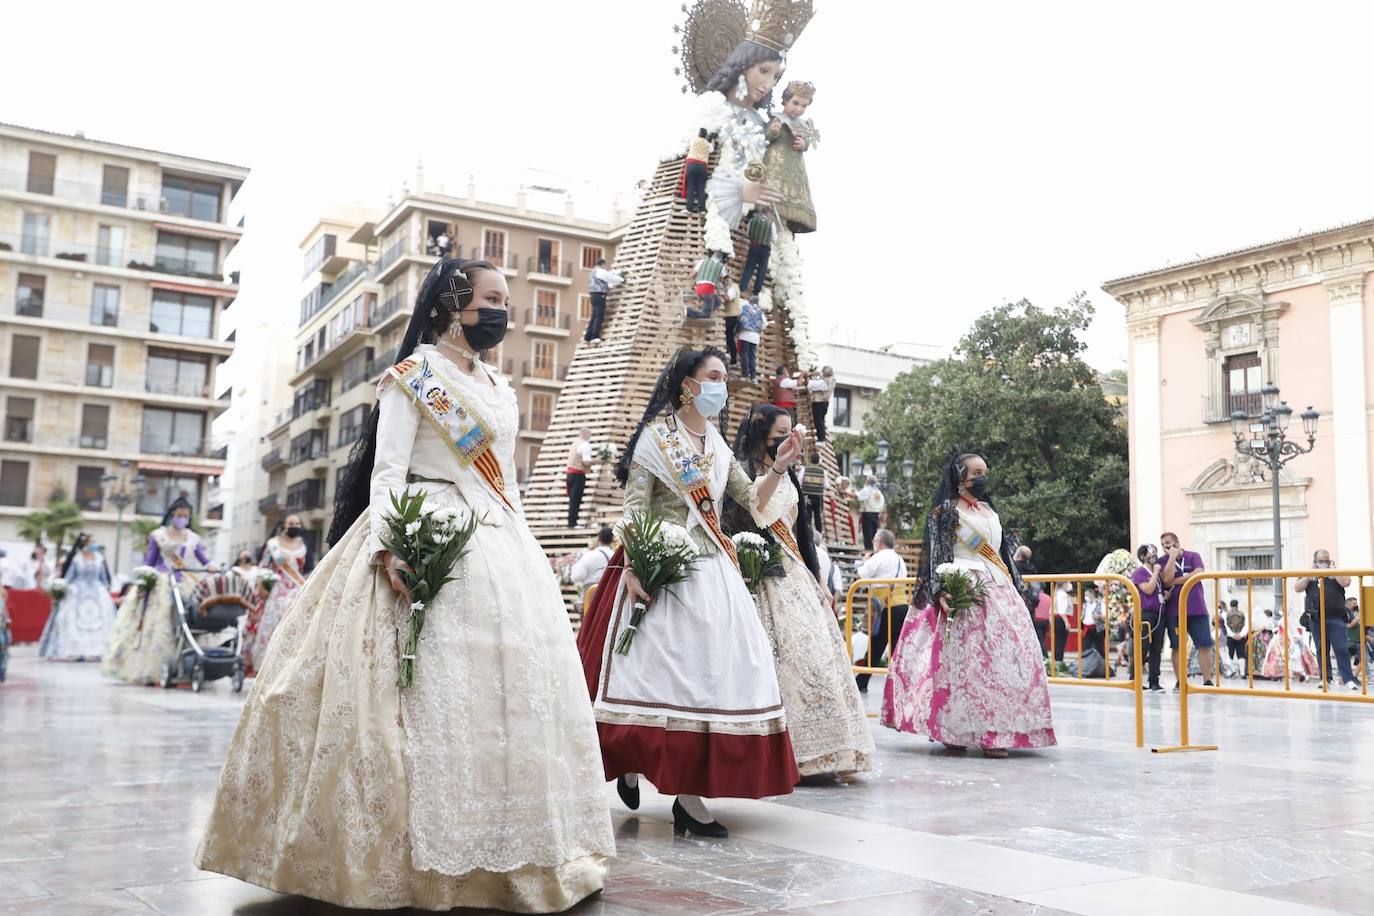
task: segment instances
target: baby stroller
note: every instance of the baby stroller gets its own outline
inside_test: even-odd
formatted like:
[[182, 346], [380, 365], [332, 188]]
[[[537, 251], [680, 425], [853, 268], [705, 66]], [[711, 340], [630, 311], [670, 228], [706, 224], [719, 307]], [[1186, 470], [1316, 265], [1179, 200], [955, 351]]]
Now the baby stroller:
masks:
[[[242, 691], [245, 675], [245, 663], [242, 656], [243, 620], [255, 604], [254, 587], [240, 577], [216, 573], [205, 576], [193, 588], [189, 597], [184, 599], [179, 588], [172, 586], [179, 633], [175, 660], [163, 664], [160, 685], [168, 689], [178, 683], [189, 682], [193, 692], [200, 692], [207, 681], [230, 677], [234, 692]], [[232, 635], [215, 645], [205, 645], [215, 642], [225, 630], [232, 630]]]

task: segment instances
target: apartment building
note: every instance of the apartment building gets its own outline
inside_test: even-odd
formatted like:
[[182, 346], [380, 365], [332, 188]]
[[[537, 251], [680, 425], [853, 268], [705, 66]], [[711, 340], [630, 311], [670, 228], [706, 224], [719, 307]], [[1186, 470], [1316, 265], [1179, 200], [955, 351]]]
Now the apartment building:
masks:
[[516, 389], [520, 407], [520, 433], [516, 461], [522, 487], [534, 466], [571, 358], [590, 315], [587, 276], [599, 257], [612, 258], [623, 227], [573, 216], [569, 206], [560, 214], [529, 209], [520, 193], [514, 206], [478, 201], [471, 187], [466, 198], [417, 191], [407, 194], [378, 218], [359, 221], [322, 220], [302, 239], [302, 296], [299, 309], [291, 403], [281, 408], [267, 433], [261, 465], [268, 477], [258, 505], [263, 532], [285, 513], [300, 513], [315, 547], [321, 546], [330, 520], [337, 477], [364, 428], [381, 372], [393, 363], [421, 283], [439, 254], [439, 239], [447, 237], [449, 256], [486, 259], [502, 267], [511, 288], [511, 319], [506, 339], [491, 359]]
[[[125, 515], [160, 515], [169, 501], [185, 495], [212, 536], [219, 524], [209, 503], [210, 482], [223, 471], [223, 454], [212, 445], [211, 423], [227, 406], [227, 393], [215, 390], [215, 368], [232, 353], [233, 341], [221, 338], [222, 317], [237, 296], [238, 275], [226, 274], [224, 263], [243, 231], [228, 218], [229, 205], [250, 171], [238, 166], [23, 127], [0, 124], [0, 394], [5, 417], [0, 453], [0, 541], [14, 541], [22, 518], [60, 494], [79, 502], [91, 532], [113, 548], [116, 516], [110, 476], [137, 482]], [[132, 548], [113, 560], [122, 571], [128, 571]]]

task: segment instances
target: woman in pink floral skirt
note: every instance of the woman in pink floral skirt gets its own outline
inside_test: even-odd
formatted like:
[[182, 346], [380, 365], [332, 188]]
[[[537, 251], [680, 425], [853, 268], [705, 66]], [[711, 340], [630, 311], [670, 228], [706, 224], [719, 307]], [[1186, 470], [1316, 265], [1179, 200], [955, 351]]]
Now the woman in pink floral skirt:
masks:
[[[968, 453], [952, 458], [931, 505], [916, 604], [925, 608], [907, 618], [891, 664], [882, 710], [881, 724], [906, 732], [926, 735], [954, 751], [976, 746], [988, 757], [1006, 757], [1009, 749], [1049, 747], [1056, 743], [1042, 655], [1031, 620], [1020, 593], [1021, 580], [1003, 536], [1000, 520], [988, 497], [987, 465], [979, 455]], [[952, 566], [983, 581], [987, 588], [983, 604], [950, 616], [940, 570]]]

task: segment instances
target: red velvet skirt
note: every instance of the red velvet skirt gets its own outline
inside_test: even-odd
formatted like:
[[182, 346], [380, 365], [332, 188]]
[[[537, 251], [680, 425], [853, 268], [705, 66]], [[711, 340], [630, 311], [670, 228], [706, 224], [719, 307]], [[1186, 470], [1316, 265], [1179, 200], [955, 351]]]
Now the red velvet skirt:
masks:
[[[597, 725], [606, 777], [609, 781], [627, 773], [643, 774], [662, 794], [752, 798], [789, 794], [800, 778], [787, 730], [768, 735], [741, 735], [601, 721], [601, 711], [597, 709]], [[576, 641], [593, 703], [597, 699], [608, 630], [615, 615], [615, 602], [624, 565], [623, 549], [617, 548], [602, 576], [592, 604], [584, 616]]]

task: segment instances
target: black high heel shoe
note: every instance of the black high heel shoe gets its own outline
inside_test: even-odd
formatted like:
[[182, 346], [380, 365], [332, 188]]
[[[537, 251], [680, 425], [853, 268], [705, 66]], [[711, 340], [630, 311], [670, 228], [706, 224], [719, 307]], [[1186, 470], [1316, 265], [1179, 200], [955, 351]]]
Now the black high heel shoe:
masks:
[[728, 837], [728, 831], [723, 825], [716, 821], [705, 823], [697, 821], [688, 814], [679, 801], [675, 799], [672, 811], [674, 819], [674, 834], [679, 835], [686, 833], [702, 837], [723, 838]]
[[640, 791], [638, 785], [630, 788], [623, 775], [617, 778], [616, 786], [618, 794], [623, 803], [631, 810], [637, 810], [640, 804]]

